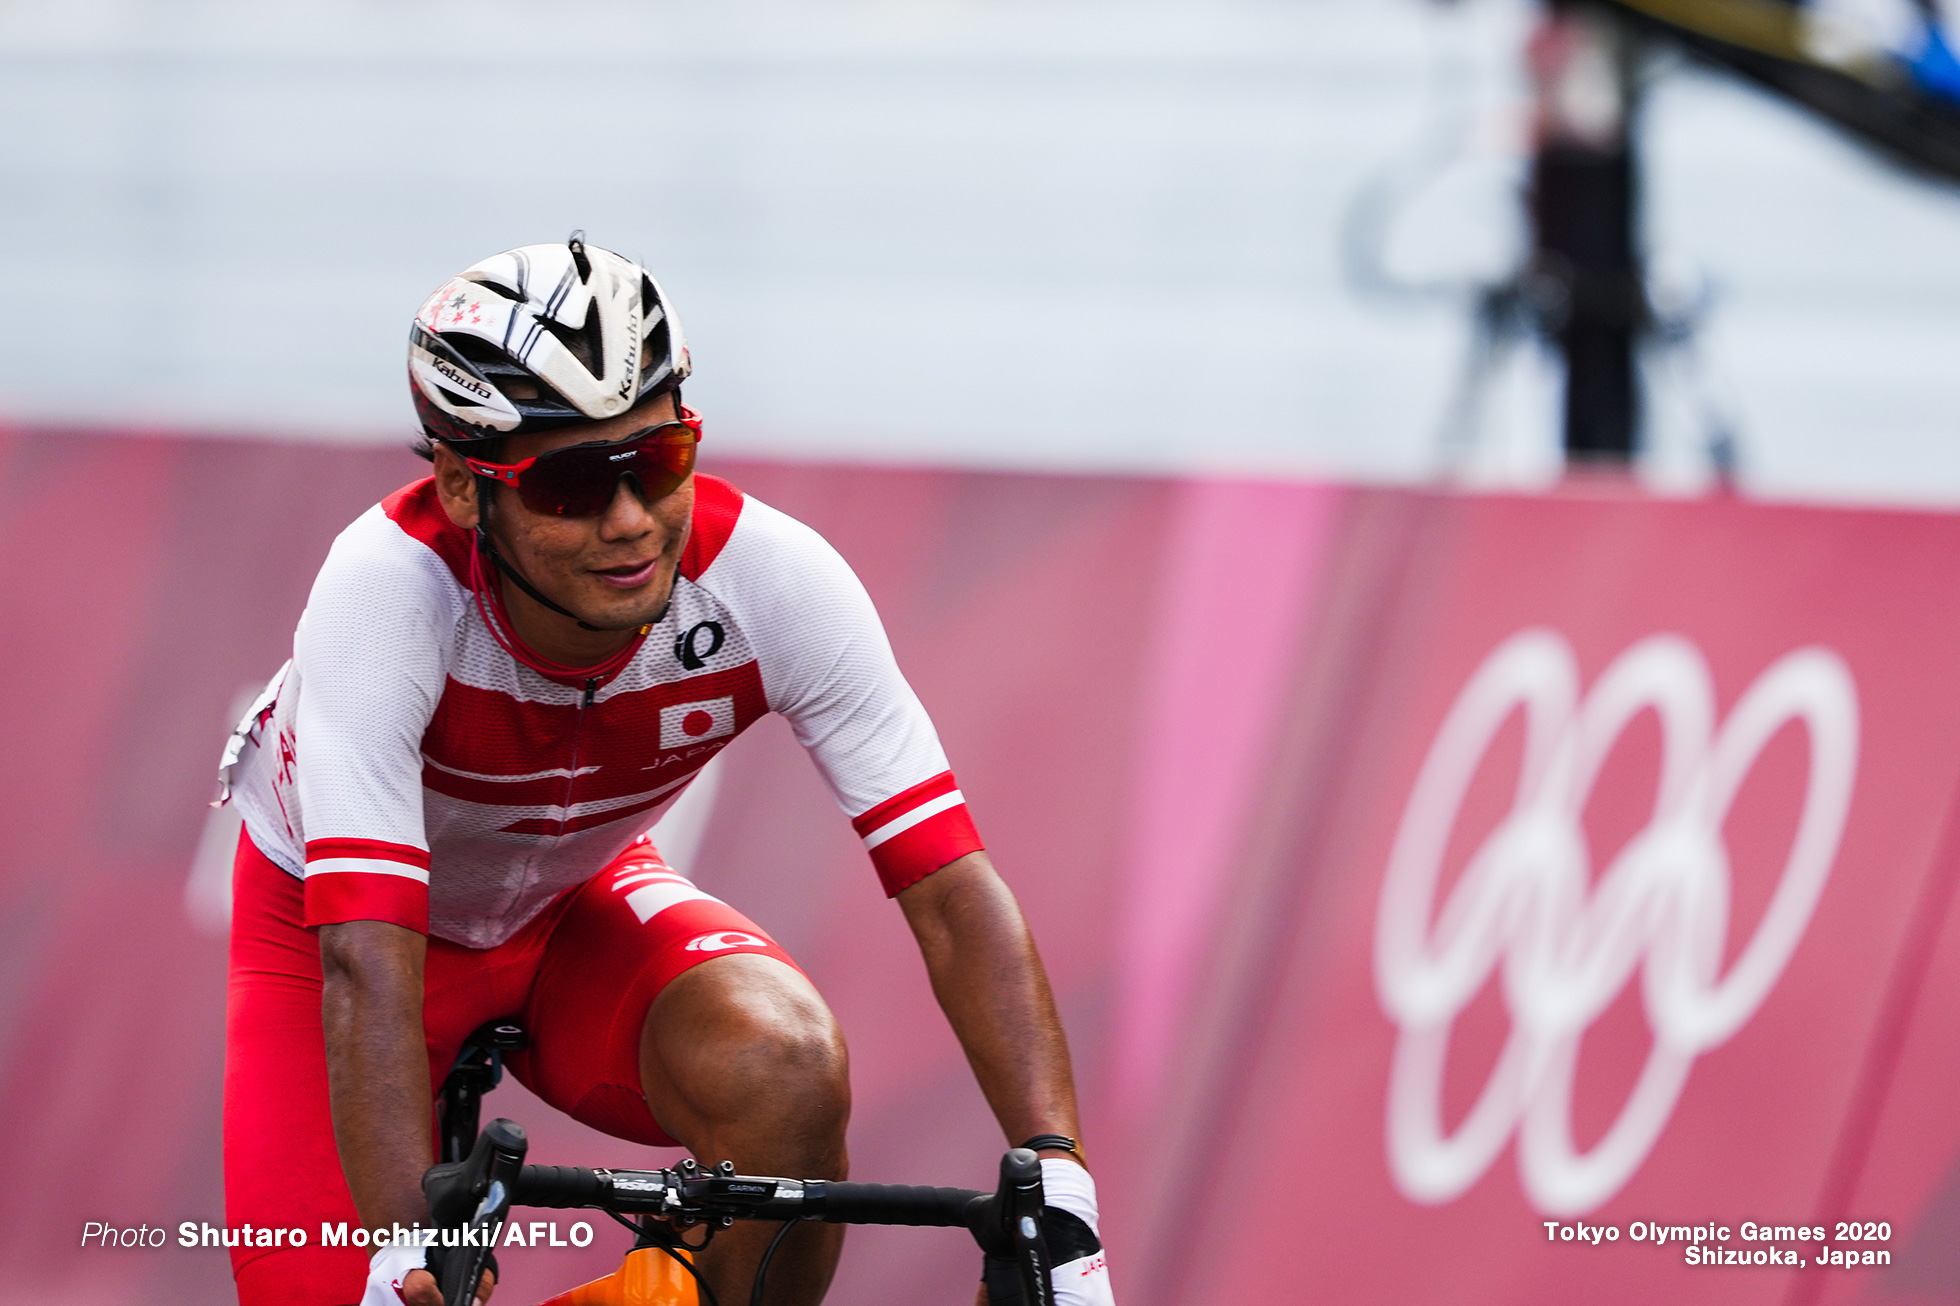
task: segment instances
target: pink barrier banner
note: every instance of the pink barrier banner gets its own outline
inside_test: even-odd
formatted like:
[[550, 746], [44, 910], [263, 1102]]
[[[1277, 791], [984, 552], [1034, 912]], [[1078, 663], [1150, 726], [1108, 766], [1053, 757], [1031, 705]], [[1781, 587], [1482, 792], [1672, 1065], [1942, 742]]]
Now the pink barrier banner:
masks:
[[[1028, 910], [1071, 1030], [1116, 1287], [1127, 1306], [1255, 1302], [1960, 1301], [1960, 930], [1951, 907], [1960, 843], [1951, 808], [1960, 786], [1960, 517], [1651, 500], [1603, 490], [1527, 499], [1336, 487], [711, 462], [708, 468], [823, 531], [862, 575], [944, 740], [989, 848]], [[0, 1157], [0, 1303], [205, 1303], [229, 1298], [225, 1253], [180, 1241], [225, 1224], [220, 1175], [225, 896], [211, 853], [235, 829], [205, 806], [229, 713], [283, 659], [311, 577], [335, 532], [422, 466], [405, 453], [124, 434], [14, 432], [0, 437], [0, 688], [10, 747], [0, 754]], [[855, 1178], [986, 1186], [1002, 1147], [899, 916], [788, 730], [767, 719], [730, 749], [702, 800], [655, 836], [698, 881], [769, 928], [819, 982], [852, 1042]], [[832, 1301], [970, 1302], [978, 1257], [956, 1231], [854, 1230]], [[647, 1165], [679, 1158], [585, 1131], [506, 1082], [488, 1106], [525, 1124], [541, 1163]], [[602, 1219], [592, 1246], [507, 1251], [499, 1302], [526, 1303], [612, 1267], [624, 1241]]]
[[[1149, 1274], [1167, 1300], [1484, 1301], [1837, 1301], [1954, 1297], [1955, 1078], [1952, 800], [1960, 761], [1960, 686], [1944, 664], [1960, 615], [1945, 599], [1960, 555], [1951, 518], [1571, 497], [1531, 500], [1362, 493], [1348, 500], [1338, 545], [1284, 691], [1215, 914], [1192, 932], [1211, 969], [1180, 1028], [1183, 1065], [1137, 1122], [1172, 1129], [1175, 1163], [1152, 1188]], [[1169, 1238], [1180, 1202], [1202, 1212], [1187, 1239]]]

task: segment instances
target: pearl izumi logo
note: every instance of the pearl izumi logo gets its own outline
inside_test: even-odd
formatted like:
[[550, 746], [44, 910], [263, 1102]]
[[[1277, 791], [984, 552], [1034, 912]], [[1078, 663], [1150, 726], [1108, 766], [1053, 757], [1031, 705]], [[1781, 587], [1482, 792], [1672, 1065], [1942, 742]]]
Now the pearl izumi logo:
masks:
[[706, 661], [719, 651], [725, 640], [725, 629], [718, 621], [703, 621], [690, 628], [677, 639], [674, 648], [675, 657], [687, 670], [697, 671], [706, 667]]
[[[1732, 1037], [1763, 1003], [1802, 939], [1832, 868], [1851, 801], [1858, 751], [1858, 703], [1852, 676], [1837, 654], [1817, 646], [1791, 651], [1764, 670], [1718, 727], [1711, 676], [1699, 649], [1680, 636], [1654, 635], [1623, 651], [1582, 699], [1576, 657], [1560, 634], [1534, 628], [1507, 639], [1476, 670], [1449, 711], [1420, 769], [1395, 837], [1378, 906], [1374, 956], [1378, 1000], [1399, 1029], [1387, 1087], [1386, 1138], [1390, 1175], [1407, 1198], [1426, 1204], [1448, 1203], [1477, 1183], [1516, 1133], [1518, 1170], [1527, 1199], [1543, 1214], [1586, 1214], [1611, 1198], [1638, 1169], [1663, 1131], [1697, 1057]], [[1767, 907], [1726, 972], [1722, 965], [1732, 893], [1723, 825], [1739, 790], [1773, 736], [1793, 722], [1807, 731], [1808, 768], [1792, 841]], [[1576, 1149], [1572, 1129], [1573, 1091], [1581, 1038], [1637, 973], [1653, 1045], [1616, 1119], [1589, 1152]], [[1614, 741], [1648, 708], [1661, 724], [1660, 776], [1651, 817], [1594, 880], [1582, 813]], [[1436, 901], [1444, 857], [1468, 787], [1500, 729], [1515, 711], [1523, 714], [1523, 756], [1511, 810], [1470, 857], [1445, 901]], [[1509, 1011], [1509, 1036], [1474, 1104], [1453, 1134], [1444, 1132], [1441, 1092], [1452, 1025], [1493, 978]]]
[[738, 931], [724, 931], [698, 937], [685, 944], [685, 950], [705, 952], [721, 951], [739, 947], [768, 947], [766, 942], [750, 933]]

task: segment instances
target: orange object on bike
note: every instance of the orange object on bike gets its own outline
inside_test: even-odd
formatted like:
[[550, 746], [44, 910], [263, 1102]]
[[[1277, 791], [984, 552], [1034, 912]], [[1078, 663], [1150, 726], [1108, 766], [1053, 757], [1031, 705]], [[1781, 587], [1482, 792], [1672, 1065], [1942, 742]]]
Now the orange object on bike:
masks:
[[693, 1276], [665, 1251], [657, 1248], [638, 1248], [629, 1253], [617, 1271], [549, 1299], [540, 1306], [697, 1306], [698, 1294]]

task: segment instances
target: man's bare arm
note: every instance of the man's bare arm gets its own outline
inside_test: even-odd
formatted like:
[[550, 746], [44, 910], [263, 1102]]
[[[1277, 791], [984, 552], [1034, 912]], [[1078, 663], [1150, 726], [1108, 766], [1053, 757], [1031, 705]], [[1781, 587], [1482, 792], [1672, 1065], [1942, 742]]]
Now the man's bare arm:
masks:
[[[324, 984], [322, 1005], [331, 1110], [342, 1167], [363, 1226], [373, 1230], [426, 1221], [428, 1208], [419, 1183], [434, 1154], [431, 1132], [432, 1096], [423, 1026], [425, 937], [415, 931], [379, 921], [352, 921], [319, 928]], [[405, 1276], [401, 1288], [408, 1306], [441, 1306], [442, 1296], [432, 1275], [418, 1268]], [[487, 1269], [478, 1284], [477, 1306], [487, 1301], [495, 1278]]]
[[432, 1159], [431, 1120], [432, 1097], [422, 1019], [425, 937], [411, 930], [379, 921], [352, 921], [319, 928], [324, 984], [323, 1015], [331, 1110], [340, 1158], [359, 1217], [369, 1230], [426, 1221], [427, 1211], [419, 1180]]
[[1015, 898], [981, 851], [952, 863], [899, 893], [898, 901], [920, 945], [937, 998], [965, 1052], [981, 1089], [1011, 1144], [1046, 1132], [1080, 1136], [1069, 1051], [1044, 969]]

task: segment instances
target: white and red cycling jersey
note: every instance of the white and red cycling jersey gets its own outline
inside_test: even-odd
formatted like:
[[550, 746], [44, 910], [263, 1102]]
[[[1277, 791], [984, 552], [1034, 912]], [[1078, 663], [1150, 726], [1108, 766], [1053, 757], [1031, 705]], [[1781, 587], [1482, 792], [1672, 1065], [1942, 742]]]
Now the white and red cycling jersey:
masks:
[[[929, 718], [899, 671], [870, 598], [843, 559], [812, 529], [704, 474], [670, 607], [625, 667], [605, 682], [547, 676], [519, 663], [487, 629], [469, 587], [471, 535], [448, 521], [427, 478], [405, 487], [357, 519], [332, 545], [295, 634], [293, 659], [246, 722], [228, 755], [232, 790], [254, 844], [304, 884], [305, 925], [383, 919], [476, 949], [505, 942], [565, 890], [590, 878], [652, 824], [710, 759], [766, 711], [786, 717], [860, 835], [891, 895], [981, 845]], [[673, 882], [647, 885], [643, 920], [695, 889]]]

